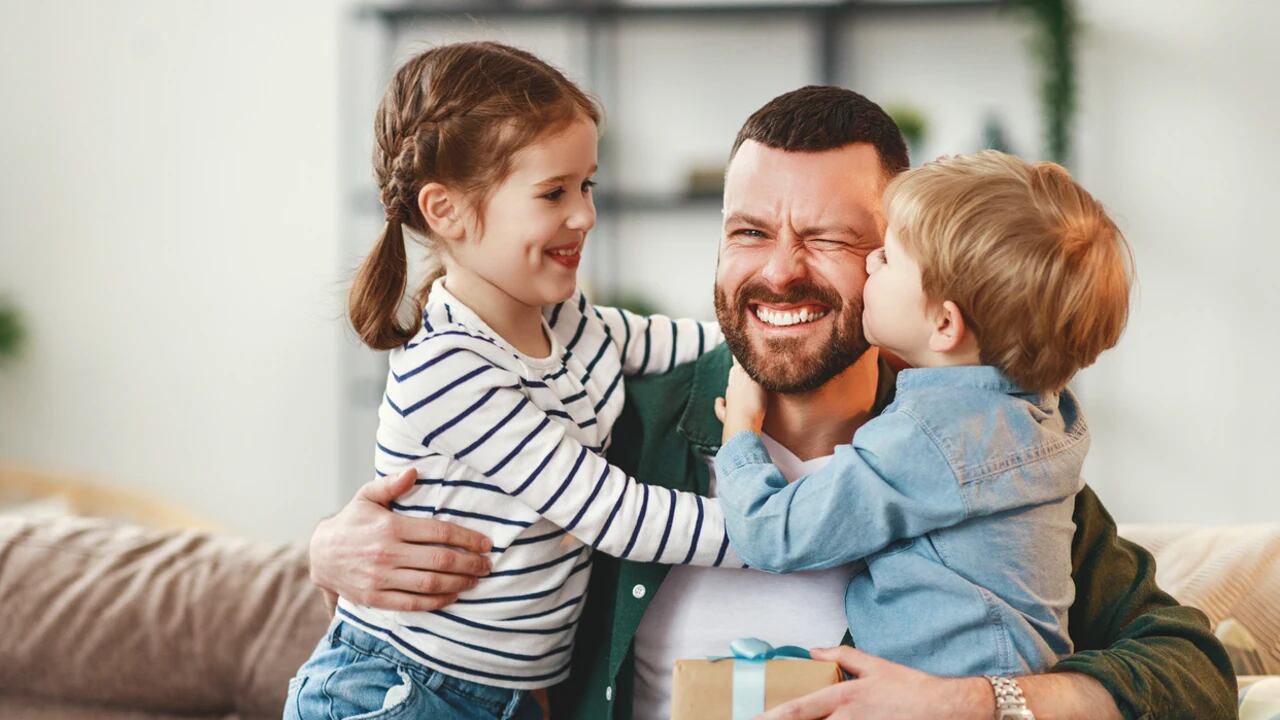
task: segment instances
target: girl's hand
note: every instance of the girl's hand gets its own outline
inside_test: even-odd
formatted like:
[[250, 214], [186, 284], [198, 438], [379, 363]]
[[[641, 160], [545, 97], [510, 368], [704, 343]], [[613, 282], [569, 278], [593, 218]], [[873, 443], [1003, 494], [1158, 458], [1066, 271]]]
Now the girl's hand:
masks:
[[744, 430], [757, 433], [761, 432], [766, 409], [767, 395], [765, 390], [747, 374], [735, 360], [732, 365], [724, 398], [717, 398], [715, 407], [717, 416], [723, 423], [722, 441], [726, 442], [734, 435]]

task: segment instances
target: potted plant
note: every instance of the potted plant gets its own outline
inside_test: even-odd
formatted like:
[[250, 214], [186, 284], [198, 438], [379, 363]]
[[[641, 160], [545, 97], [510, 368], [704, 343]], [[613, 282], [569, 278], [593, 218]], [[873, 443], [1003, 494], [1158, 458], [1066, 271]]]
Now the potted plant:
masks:
[[25, 332], [17, 309], [9, 302], [0, 300], [0, 363], [9, 360], [19, 355], [25, 336]]

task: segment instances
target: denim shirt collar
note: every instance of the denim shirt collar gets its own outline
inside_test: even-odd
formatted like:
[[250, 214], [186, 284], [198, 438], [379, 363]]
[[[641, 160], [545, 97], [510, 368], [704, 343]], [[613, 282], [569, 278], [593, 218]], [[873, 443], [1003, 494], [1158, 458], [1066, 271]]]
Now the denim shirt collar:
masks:
[[977, 366], [957, 366], [905, 369], [899, 372], [897, 378], [897, 389], [899, 393], [907, 391], [931, 388], [970, 388], [986, 390], [1023, 398], [1039, 406], [1056, 399], [1057, 393], [1028, 391], [1010, 379], [995, 367], [987, 365]]
[[[726, 344], [720, 346], [702, 355], [695, 363], [692, 385], [687, 403], [676, 430], [688, 440], [699, 454], [714, 454], [721, 447], [723, 426], [715, 414], [714, 407], [715, 399], [724, 395], [731, 365], [731, 355]], [[878, 361], [878, 378], [873, 414], [878, 414], [892, 402], [895, 392], [895, 372], [881, 356]]]

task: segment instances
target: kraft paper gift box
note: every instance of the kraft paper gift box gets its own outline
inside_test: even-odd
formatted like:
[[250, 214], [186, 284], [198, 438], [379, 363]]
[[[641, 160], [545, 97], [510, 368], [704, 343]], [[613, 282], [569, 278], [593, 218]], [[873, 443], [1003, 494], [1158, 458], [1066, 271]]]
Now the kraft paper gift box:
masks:
[[677, 660], [673, 671], [672, 720], [747, 720], [772, 707], [840, 682], [841, 674], [836, 663], [810, 660], [806, 650], [789, 646], [775, 649], [760, 640], [749, 638], [731, 643], [732, 656], [723, 658]]

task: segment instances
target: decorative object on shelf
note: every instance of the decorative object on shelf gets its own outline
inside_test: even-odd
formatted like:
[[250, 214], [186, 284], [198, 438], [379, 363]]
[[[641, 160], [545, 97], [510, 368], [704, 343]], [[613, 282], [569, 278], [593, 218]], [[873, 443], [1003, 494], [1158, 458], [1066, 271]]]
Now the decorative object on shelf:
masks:
[[0, 301], [0, 362], [17, 357], [21, 350], [26, 336], [25, 329], [17, 308], [7, 301]]
[[686, 195], [691, 198], [710, 197], [718, 198], [722, 197], [724, 188], [724, 177], [726, 170], [725, 164], [721, 161], [692, 164], [687, 171], [685, 186]]
[[921, 155], [928, 128], [928, 122], [923, 112], [916, 106], [906, 103], [893, 103], [885, 106], [885, 110], [898, 126], [908, 147], [909, 155], [914, 164], [918, 165], [925, 160]]
[[1044, 117], [1047, 149], [1052, 160], [1068, 166], [1071, 156], [1071, 134], [1075, 111], [1076, 89], [1075, 48], [1079, 26], [1074, 0], [1010, 0], [1011, 7], [1030, 16], [1034, 29], [1031, 44], [1032, 53], [1039, 65], [1040, 100]]

